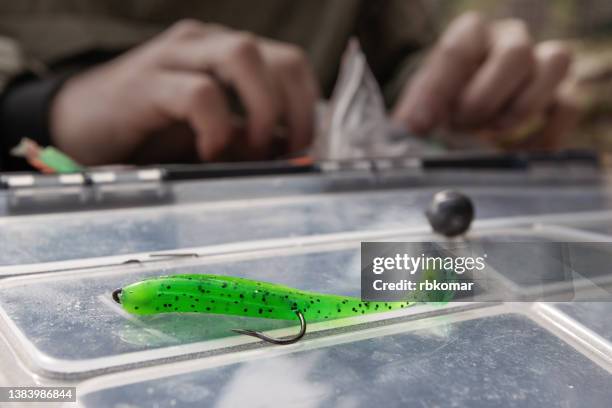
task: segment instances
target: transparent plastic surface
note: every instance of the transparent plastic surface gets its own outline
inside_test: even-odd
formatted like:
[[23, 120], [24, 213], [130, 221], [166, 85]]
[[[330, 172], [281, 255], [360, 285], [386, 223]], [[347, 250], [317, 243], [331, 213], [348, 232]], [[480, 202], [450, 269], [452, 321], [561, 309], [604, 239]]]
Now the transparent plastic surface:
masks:
[[[422, 305], [402, 310], [399, 315], [380, 315], [371, 320], [357, 318], [340, 327], [320, 330], [313, 324], [305, 341], [295, 345], [299, 352], [255, 344], [253, 339], [232, 334], [231, 328], [278, 329], [292, 335], [295, 322], [202, 315], [165, 315], [137, 318], [125, 314], [109, 297], [113, 289], [149, 276], [179, 273], [215, 273], [271, 281], [307, 290], [359, 296], [359, 247], [350, 238], [305, 246], [285, 244], [284, 238], [373, 230], [383, 233], [404, 228], [408, 237], [429, 229], [422, 211], [434, 193], [449, 186], [467, 193], [474, 200], [478, 219], [493, 221], [476, 225], [469, 236], [483, 240], [514, 228], [504, 238], [541, 244], [558, 238], [553, 229], [532, 230], [531, 224], [552, 225], [540, 219], [557, 214], [552, 226], [587, 218], [612, 225], [610, 191], [594, 186], [508, 186], [486, 177], [472, 176], [478, 186], [451, 182], [434, 173], [416, 187], [368, 190], [367, 179], [348, 175], [343, 188], [330, 188], [328, 181], [308, 177], [213, 181], [181, 184], [183, 200], [171, 206], [0, 218], [0, 266], [74, 259], [81, 263], [84, 258], [245, 242], [242, 252], [233, 252], [190, 260], [164, 260], [149, 264], [81, 269], [0, 279], [0, 331], [15, 358], [32, 381], [88, 385], [80, 400], [86, 407], [178, 406], [195, 407], [310, 406], [326, 407], [397, 406], [609, 407], [612, 399], [612, 376], [601, 367], [609, 368], [609, 361], [589, 350], [589, 333], [580, 333], [582, 344], [571, 343], [569, 333], [578, 326], [545, 319], [536, 313], [514, 314], [513, 306], [478, 306], [468, 318], [454, 305], [429, 313], [434, 306]], [[554, 306], [597, 334], [611, 342], [609, 303], [580, 303]], [[507, 282], [518, 284], [529, 270], [520, 269], [522, 259], [507, 259]], [[607, 273], [605, 255], [591, 259], [594, 276]], [[15, 363], [0, 352], [0, 373], [13, 372]], [[268, 239], [280, 239], [277, 248], [263, 251], [257, 245]], [[566, 274], [551, 269], [553, 283], [565, 282]], [[152, 372], [155, 379], [139, 378], [141, 371]], [[244, 354], [255, 355], [256, 359], [243, 359]]]
[[3, 244], [3, 249], [0, 253], [0, 265], [11, 265], [143, 252], [223, 244], [235, 242], [301, 236], [370, 229], [396, 228], [400, 226], [422, 225], [424, 221], [422, 210], [431, 193], [421, 193], [396, 191], [373, 195], [353, 194], [338, 194], [315, 198], [304, 196], [287, 200], [277, 199], [247, 200], [229, 203], [218, 202], [211, 204], [110, 211], [15, 218], [0, 220], [0, 240]]
[[587, 231], [608, 236], [612, 236], [612, 218], [605, 218], [607, 219], [602, 219], [595, 222], [579, 223], [571, 223], [567, 224], [567, 226], [581, 230]]
[[[576, 234], [571, 230], [560, 230], [540, 228], [525, 232], [509, 230], [502, 234], [498, 232], [492, 234], [484, 232], [474, 233], [470, 239], [470, 244], [475, 248], [479, 248], [487, 257], [487, 265], [500, 274], [520, 287], [523, 292], [525, 287], [532, 285], [540, 287], [562, 283], [568, 283], [568, 292], [573, 292], [573, 284], [578, 281], [595, 280], [605, 279], [612, 276], [609, 270], [601, 267], [612, 257], [612, 247], [609, 243], [587, 242], [578, 242], [581, 236]], [[532, 244], [512, 246], [514, 242]], [[610, 299], [608, 294], [604, 299]]]
[[94, 391], [80, 397], [82, 404], [88, 407], [115, 406], [202, 407], [290, 406], [321, 407], [373, 407], [382, 404], [389, 407], [453, 406], [458, 407], [608, 407], [612, 398], [612, 376], [562, 341], [526, 317], [509, 314], [445, 324], [442, 317], [439, 326], [428, 329], [381, 337], [269, 358], [255, 360]]
[[[230, 255], [214, 262], [196, 261], [189, 265], [166, 263], [164, 267], [154, 265], [117, 267], [93, 273], [76, 272], [64, 274], [59, 278], [53, 275], [0, 281], [0, 310], [11, 322], [20, 346], [29, 353], [33, 362], [40, 370], [55, 372], [83, 372], [124, 364], [122, 357], [129, 353], [150, 351], [149, 355], [138, 356], [137, 361], [160, 358], [154, 351], [171, 347], [218, 340], [214, 345], [199, 350], [221, 349], [229, 344], [222, 339], [236, 336], [230, 329], [246, 327], [259, 330], [268, 330], [294, 326], [296, 322], [196, 314], [169, 314], [135, 317], [124, 314], [109, 296], [113, 290], [144, 278], [169, 274], [206, 273], [243, 277], [277, 283], [305, 290], [343, 295], [360, 296], [360, 252], [357, 241], [352, 249], [322, 251], [316, 247], [308, 249], [309, 253], [289, 254], [276, 253], [273, 257], [267, 256], [235, 261]], [[520, 277], [529, 272], [519, 268], [525, 262], [533, 267], [551, 267], [548, 276], [552, 283], [564, 281], [567, 277], [554, 266], [542, 263], [536, 252], [535, 257], [520, 258], [518, 266], [513, 259], [505, 259], [506, 265], [498, 270], [510, 281], [520, 281]], [[527, 230], [505, 230], [497, 232], [483, 230], [473, 239], [484, 241], [492, 239], [512, 241], [517, 240], [543, 244], [556, 240], [555, 236], [535, 235]], [[174, 348], [172, 355], [188, 354], [194, 350]], [[65, 364], [68, 360], [79, 364], [72, 368]], [[406, 312], [413, 313], [421, 306], [415, 306]], [[571, 296], [574, 287], [570, 285], [567, 290]], [[418, 235], [409, 238], [419, 240]]]
[[571, 303], [560, 303], [554, 306], [578, 322], [610, 342], [612, 345], [612, 319], [609, 318], [612, 316], [612, 303], [608, 302], [581, 302]]
[[295, 323], [263, 319], [250, 319], [231, 316], [193, 314], [168, 314], [134, 317], [123, 314], [110, 298], [110, 293], [115, 289], [144, 278], [169, 274], [205, 273], [236, 276], [274, 282], [304, 289], [337, 294], [359, 295], [359, 251], [348, 251], [288, 256], [164, 269], [153, 268], [143, 273], [136, 270], [91, 276], [84, 275], [61, 279], [49, 278], [36, 280], [17, 286], [0, 284], [0, 307], [41, 354], [60, 360], [82, 360], [119, 355], [125, 353], [178, 345], [232, 336], [231, 328], [247, 327], [257, 329], [268, 329], [290, 325]]
[[[195, 204], [142, 208], [0, 218], [0, 266], [27, 264], [216, 245], [240, 242], [356, 231], [427, 226], [423, 211], [433, 194], [443, 188], [412, 188], [362, 192], [356, 187], [349, 191], [320, 194], [225, 201], [217, 200]], [[607, 208], [612, 196], [604, 191], [575, 187], [558, 188], [528, 187], [481, 188], [453, 186], [469, 195], [474, 200], [478, 219], [549, 214], [577, 211], [593, 211]], [[191, 188], [207, 188], [206, 182], [191, 185]]]
[[[59, 277], [52, 274], [42, 277], [0, 281], [0, 314], [7, 320], [9, 333], [15, 343], [15, 347], [27, 355], [33, 370], [55, 376], [87, 376], [91, 372], [113, 367], [199, 352], [217, 350], [236, 345], [235, 341], [250, 342], [251, 338], [233, 333], [232, 328], [248, 328], [258, 330], [269, 330], [292, 326], [297, 329], [297, 322], [200, 314], [166, 314], [136, 317], [127, 314], [111, 300], [110, 294], [114, 289], [147, 277], [181, 273], [207, 273], [242, 277], [278, 283], [306, 290], [343, 295], [360, 296], [360, 255], [358, 249], [351, 250], [258, 258], [234, 262], [230, 261], [162, 269], [155, 267], [144, 268], [132, 265], [123, 270], [115, 268], [114, 272], [102, 272], [91, 274], [73, 273]], [[385, 314], [356, 317], [354, 323], [384, 318]], [[419, 313], [421, 306], [416, 306], [394, 313], [407, 314]], [[334, 326], [335, 322], [329, 322], [328, 328]]]

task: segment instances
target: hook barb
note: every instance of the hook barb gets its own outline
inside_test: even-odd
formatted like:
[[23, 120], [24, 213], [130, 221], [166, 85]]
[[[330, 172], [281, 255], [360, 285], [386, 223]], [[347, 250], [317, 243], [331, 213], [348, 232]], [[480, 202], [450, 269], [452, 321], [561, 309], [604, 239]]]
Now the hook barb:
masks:
[[258, 338], [269, 343], [279, 345], [289, 345], [295, 343], [301, 339], [305, 335], [307, 326], [305, 319], [301, 311], [297, 310], [296, 313], [300, 321], [300, 330], [298, 334], [292, 337], [288, 338], [275, 338], [267, 336], [260, 332], [248, 329], [232, 329], [233, 332]]

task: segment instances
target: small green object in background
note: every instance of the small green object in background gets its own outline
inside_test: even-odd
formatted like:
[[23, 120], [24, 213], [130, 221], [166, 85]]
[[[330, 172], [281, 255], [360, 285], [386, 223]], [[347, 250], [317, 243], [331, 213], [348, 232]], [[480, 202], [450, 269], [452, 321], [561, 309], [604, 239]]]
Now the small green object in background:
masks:
[[58, 173], [71, 173], [83, 171], [83, 167], [82, 167], [66, 155], [53, 147], [47, 147], [42, 149], [39, 156], [39, 160], [56, 171]]
[[[407, 300], [414, 302], [433, 304], [443, 306], [453, 300], [455, 293], [451, 290], [423, 290], [425, 291], [414, 292], [409, 296]], [[457, 275], [451, 270], [430, 268], [423, 271], [423, 273], [419, 283], [436, 281], [449, 283], [453, 282], [457, 282]]]

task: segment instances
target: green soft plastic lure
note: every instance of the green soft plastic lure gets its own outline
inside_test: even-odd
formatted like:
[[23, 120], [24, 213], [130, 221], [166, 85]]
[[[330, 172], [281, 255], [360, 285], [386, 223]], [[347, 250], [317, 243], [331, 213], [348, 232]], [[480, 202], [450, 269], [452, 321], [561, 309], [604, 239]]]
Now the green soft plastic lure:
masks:
[[237, 332], [257, 337], [278, 344], [288, 344], [296, 341], [304, 335], [306, 325], [305, 321], [321, 321], [394, 310], [411, 306], [415, 302], [367, 302], [355, 297], [340, 296], [303, 291], [281, 285], [235, 277], [199, 274], [165, 276], [149, 279], [134, 283], [113, 292], [113, 299], [123, 307], [127, 312], [138, 315], [186, 312], [231, 315], [287, 320], [294, 320], [297, 316], [300, 320], [302, 327], [299, 337], [288, 340], [276, 340], [249, 330], [236, 330]]
[[162, 313], [189, 312], [232, 315], [287, 320], [294, 320], [296, 312], [300, 311], [308, 321], [318, 321], [393, 310], [411, 306], [411, 302], [365, 302], [358, 298], [303, 291], [281, 285], [241, 278], [215, 275], [194, 274], [164, 276], [145, 280], [125, 286], [115, 295], [122, 307], [131, 314], [146, 315]]

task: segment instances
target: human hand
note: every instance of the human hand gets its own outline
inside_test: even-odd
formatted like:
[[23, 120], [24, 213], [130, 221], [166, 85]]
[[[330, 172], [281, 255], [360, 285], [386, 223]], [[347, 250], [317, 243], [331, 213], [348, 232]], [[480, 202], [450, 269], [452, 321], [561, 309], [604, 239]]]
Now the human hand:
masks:
[[393, 117], [418, 134], [425, 134], [440, 126], [457, 131], [484, 131], [488, 134], [505, 134], [536, 118], [547, 120], [546, 116], [557, 103], [559, 87], [566, 75], [571, 63], [571, 55], [560, 43], [550, 41], [534, 45], [525, 24], [518, 20], [505, 20], [489, 23], [476, 13], [467, 13], [456, 19], [442, 36], [429, 55], [424, 65], [407, 85], [393, 112]]
[[[195, 156], [202, 160], [215, 160], [237, 145], [247, 159], [266, 158], [273, 143], [273, 131], [279, 123], [286, 125], [288, 133], [288, 148], [292, 153], [308, 146], [312, 135], [314, 106], [318, 96], [318, 86], [304, 52], [297, 47], [218, 26], [187, 20], [178, 23], [148, 42], [109, 62], [74, 77], [65, 84], [54, 99], [50, 116], [53, 143], [82, 164], [95, 165], [128, 161], [152, 161], [179, 160], [184, 157]], [[241, 130], [229, 109], [226, 87], [234, 89], [246, 111], [246, 122]]]

